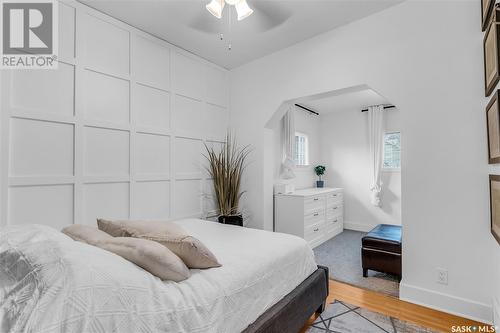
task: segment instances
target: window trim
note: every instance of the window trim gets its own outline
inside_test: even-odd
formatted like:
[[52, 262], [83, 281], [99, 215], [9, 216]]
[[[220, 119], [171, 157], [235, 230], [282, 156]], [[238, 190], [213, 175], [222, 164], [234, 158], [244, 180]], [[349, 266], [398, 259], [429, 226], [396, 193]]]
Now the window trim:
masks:
[[382, 160], [382, 164], [381, 171], [385, 173], [401, 173], [401, 163], [402, 149], [400, 149], [400, 167], [398, 168], [388, 168], [383, 166], [383, 165], [385, 154], [383, 147], [384, 147], [386, 133], [387, 134], [399, 133], [400, 137], [400, 145], [402, 142], [402, 131], [400, 130], [385, 130], [383, 134], [382, 141], [382, 150], [383, 148], [382, 155], [383, 153]]
[[[305, 150], [304, 155], [305, 153], [305, 164], [297, 164], [297, 161], [295, 161], [295, 156], [294, 157], [295, 166], [298, 168], [305, 168], [310, 166], [309, 151], [309, 136], [305, 133], [297, 131], [295, 131], [294, 136], [294, 137], [299, 136], [301, 136], [305, 138]], [[295, 151], [294, 150], [294, 155], [295, 155]]]

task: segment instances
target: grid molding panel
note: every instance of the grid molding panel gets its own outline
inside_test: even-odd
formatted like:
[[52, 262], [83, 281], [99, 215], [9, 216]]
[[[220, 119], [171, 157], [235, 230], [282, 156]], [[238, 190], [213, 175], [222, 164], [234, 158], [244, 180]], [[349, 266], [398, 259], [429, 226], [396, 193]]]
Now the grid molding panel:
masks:
[[0, 225], [35, 223], [61, 228], [72, 223], [95, 224], [96, 218], [169, 220], [186, 217], [202, 217], [213, 207], [209, 178], [203, 170], [203, 143], [220, 146], [229, 125], [228, 71], [75, 1], [60, 1], [59, 6], [59, 68], [55, 70], [14, 70], [1, 72], [0, 201]]

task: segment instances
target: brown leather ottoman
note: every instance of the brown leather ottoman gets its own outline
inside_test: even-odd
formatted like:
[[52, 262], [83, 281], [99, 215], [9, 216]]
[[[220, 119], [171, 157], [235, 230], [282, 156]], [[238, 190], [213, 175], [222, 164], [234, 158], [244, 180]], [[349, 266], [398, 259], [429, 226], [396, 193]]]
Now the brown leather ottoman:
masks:
[[396, 275], [401, 279], [401, 226], [382, 224], [378, 225], [362, 238], [362, 247], [361, 252], [362, 260], [363, 276], [367, 277], [368, 269], [391, 274]]

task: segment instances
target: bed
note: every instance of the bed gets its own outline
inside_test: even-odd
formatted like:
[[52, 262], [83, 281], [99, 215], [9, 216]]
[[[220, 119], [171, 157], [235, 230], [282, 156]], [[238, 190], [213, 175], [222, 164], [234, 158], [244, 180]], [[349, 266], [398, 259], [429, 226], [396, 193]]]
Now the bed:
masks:
[[207, 245], [222, 263], [222, 267], [203, 270], [191, 270], [191, 277], [179, 283], [160, 280], [137, 266], [114, 254], [92, 246], [74, 241], [57, 230], [41, 225], [12, 226], [0, 230], [0, 331], [27, 332], [210, 332], [218, 333], [251, 332], [296, 332], [315, 311], [321, 311], [328, 292], [327, 271], [316, 266], [312, 251], [304, 240], [294, 236], [191, 219], [176, 221], [190, 233]]

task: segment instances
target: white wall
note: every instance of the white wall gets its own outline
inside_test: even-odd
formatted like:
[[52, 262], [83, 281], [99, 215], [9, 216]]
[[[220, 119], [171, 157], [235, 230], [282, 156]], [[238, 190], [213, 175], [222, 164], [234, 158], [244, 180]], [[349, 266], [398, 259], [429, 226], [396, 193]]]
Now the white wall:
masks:
[[[375, 207], [370, 202], [370, 173], [368, 128], [367, 113], [362, 113], [359, 108], [354, 109], [322, 114], [320, 119], [321, 125], [322, 158], [325, 162], [327, 167], [326, 180], [330, 186], [344, 188], [344, 228], [362, 231], [368, 231], [380, 223], [401, 225], [401, 173], [393, 171], [382, 171], [382, 207]], [[397, 131], [401, 129], [400, 118], [400, 112], [396, 109], [385, 109], [385, 131]]]
[[[399, 107], [404, 141], [402, 180], [403, 265], [402, 298], [448, 311], [487, 321], [492, 321], [492, 294], [498, 279], [494, 280], [493, 252], [498, 248], [490, 233], [489, 220], [488, 187], [482, 58], [482, 34], [479, 27], [480, 5], [477, 1], [406, 1], [399, 5], [260, 59], [231, 71], [231, 100], [232, 122], [237, 129], [241, 140], [254, 146], [253, 162], [246, 174], [247, 190], [246, 205], [253, 215], [252, 227], [272, 229], [273, 139], [272, 131], [265, 129], [265, 124], [282, 103], [295, 98], [363, 84], [368, 85]], [[437, 267], [448, 269], [449, 285], [437, 284]]]
[[[314, 172], [314, 167], [317, 165], [322, 163], [321, 151], [320, 118], [316, 115], [315, 115], [297, 108], [294, 110], [296, 131], [307, 135], [309, 143], [309, 166], [297, 166], [295, 169], [296, 178], [292, 180], [296, 189], [315, 187], [317, 178]], [[274, 155], [274, 166], [273, 164], [275, 182], [279, 182], [282, 161], [281, 138], [282, 124], [281, 120], [273, 130], [274, 134], [274, 151], [276, 152]]]
[[187, 216], [198, 216], [211, 208], [210, 200], [203, 200], [203, 193], [210, 193], [210, 181], [202, 170], [202, 143], [222, 142], [229, 122], [227, 71], [77, 2], [68, 1], [60, 5], [60, 64], [57, 70], [2, 71], [1, 110], [2, 117], [1, 178], [1, 224], [42, 223], [58, 228], [73, 223], [94, 224], [96, 217], [162, 219]]

